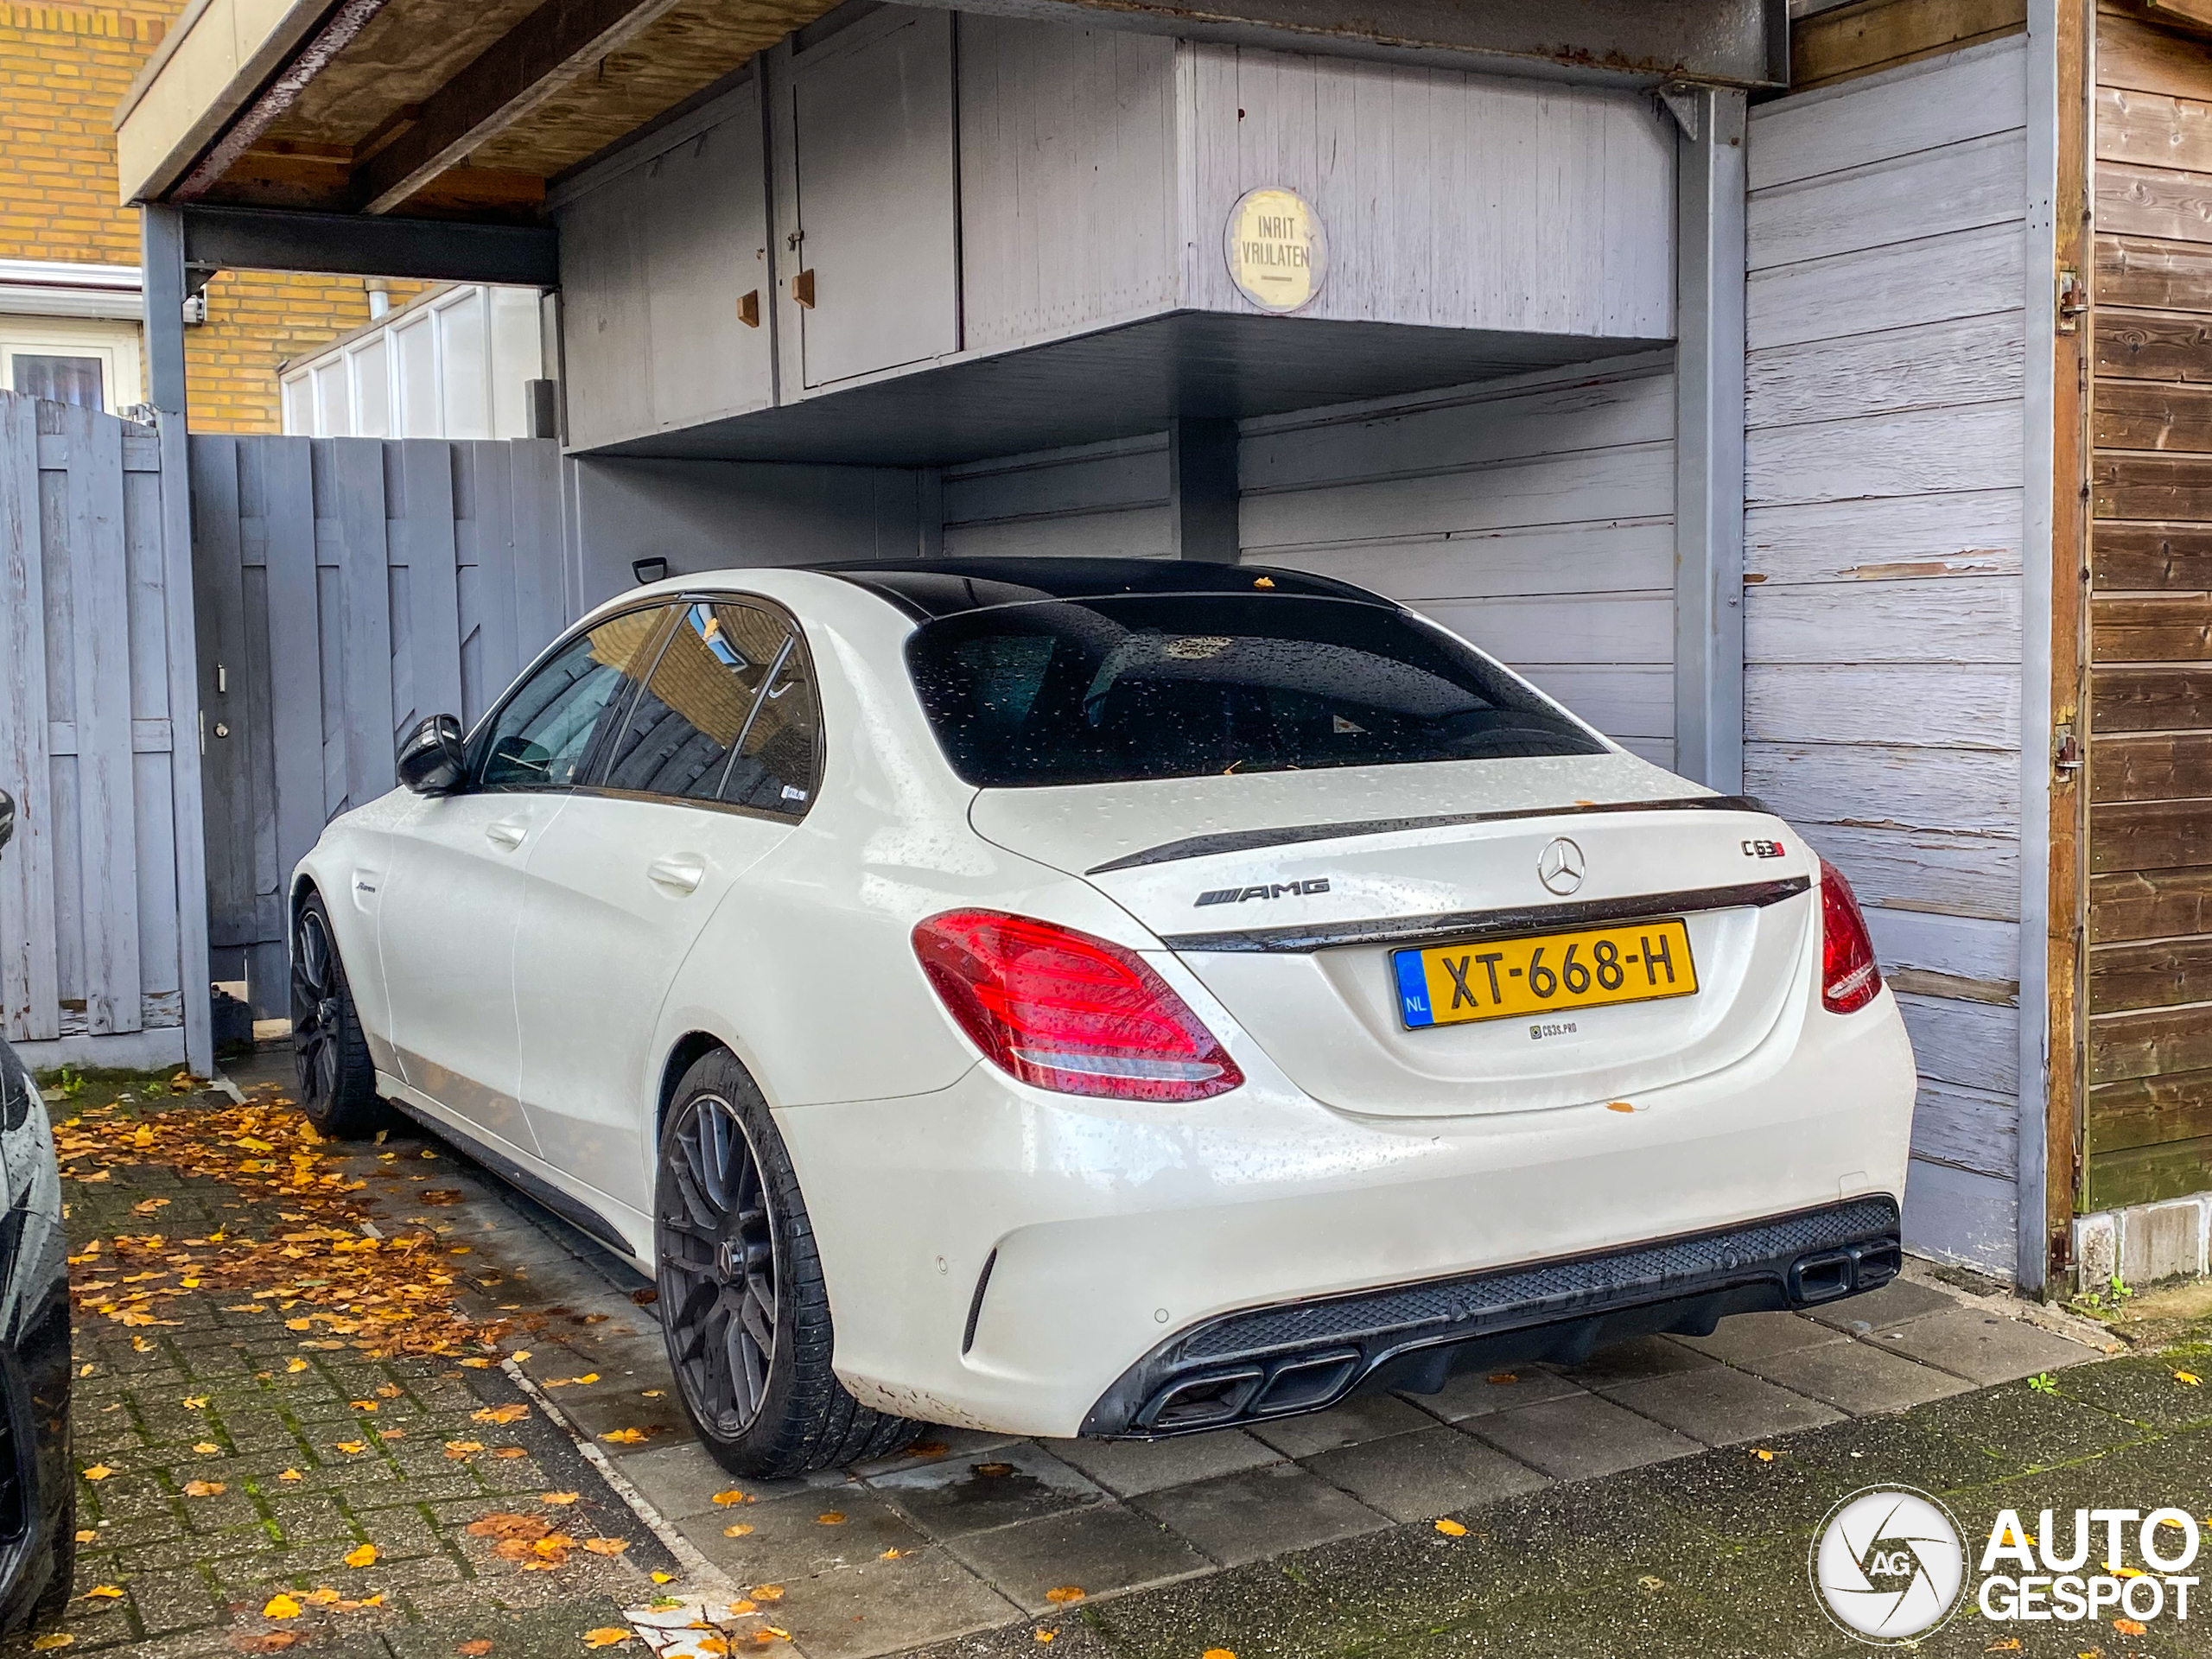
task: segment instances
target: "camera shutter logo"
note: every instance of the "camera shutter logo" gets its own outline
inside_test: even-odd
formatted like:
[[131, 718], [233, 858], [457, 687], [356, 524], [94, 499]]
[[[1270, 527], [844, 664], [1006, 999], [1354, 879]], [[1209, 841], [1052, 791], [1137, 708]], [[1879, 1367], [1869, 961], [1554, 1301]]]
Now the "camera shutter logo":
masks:
[[1965, 1550], [1956, 1522], [1935, 1497], [1910, 1488], [1870, 1488], [1850, 1496], [1831, 1510], [1814, 1540], [1810, 1566], [1814, 1586], [1830, 1619], [1854, 1637], [1874, 1645], [1896, 1645], [1925, 1635], [1946, 1621], [1959, 1602], [1965, 1576]]

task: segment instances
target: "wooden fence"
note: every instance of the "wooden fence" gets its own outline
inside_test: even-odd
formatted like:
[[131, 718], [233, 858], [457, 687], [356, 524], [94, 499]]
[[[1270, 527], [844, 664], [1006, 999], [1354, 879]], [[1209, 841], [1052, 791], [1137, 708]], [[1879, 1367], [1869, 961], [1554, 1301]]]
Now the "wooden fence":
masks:
[[190, 446], [200, 702], [205, 712], [208, 900], [215, 977], [246, 979], [257, 1018], [285, 1013], [286, 899], [290, 872], [331, 817], [392, 788], [397, 742], [423, 715], [447, 711], [470, 724], [565, 623], [557, 447], [552, 441], [473, 442], [194, 435]]
[[188, 708], [189, 676], [172, 672], [191, 653], [189, 606], [174, 605], [162, 535], [160, 461], [154, 432], [106, 414], [0, 391], [0, 783], [19, 803], [15, 841], [0, 857], [0, 1030], [35, 1068], [65, 1062], [150, 1067], [186, 1058], [184, 988], [204, 949], [194, 868], [199, 830], [196, 760], [172, 712]]

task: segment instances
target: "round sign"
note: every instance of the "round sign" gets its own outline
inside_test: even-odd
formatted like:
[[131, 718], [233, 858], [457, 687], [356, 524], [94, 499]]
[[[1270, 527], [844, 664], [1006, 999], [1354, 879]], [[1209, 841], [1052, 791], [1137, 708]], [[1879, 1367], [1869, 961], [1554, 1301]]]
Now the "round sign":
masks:
[[1224, 234], [1224, 251], [1230, 273], [1242, 292], [1258, 307], [1274, 313], [1294, 312], [1310, 302], [1322, 289], [1328, 268], [1325, 230], [1313, 207], [1294, 191], [1280, 186], [1251, 189], [1238, 200], [1230, 216]]
[[1966, 1553], [1957, 1523], [1938, 1500], [1911, 1488], [1869, 1488], [1854, 1494], [1833, 1509], [1815, 1538], [1810, 1565], [1815, 1586], [1830, 1618], [1848, 1634], [1875, 1645], [1898, 1645], [1919, 1637], [1943, 1623], [1956, 1605], [1963, 1586]]

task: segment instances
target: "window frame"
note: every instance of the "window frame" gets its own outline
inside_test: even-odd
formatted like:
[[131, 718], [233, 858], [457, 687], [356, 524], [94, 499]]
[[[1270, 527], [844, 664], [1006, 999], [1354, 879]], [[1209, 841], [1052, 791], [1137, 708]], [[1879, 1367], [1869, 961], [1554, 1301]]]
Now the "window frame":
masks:
[[[485, 714], [466, 739], [462, 781], [453, 795], [573, 793], [583, 786], [576, 782], [541, 786], [511, 784], [486, 784], [481, 780], [491, 735], [505, 709], [536, 676], [581, 638], [616, 618], [650, 609], [661, 609], [668, 613], [648, 639], [645, 648], [657, 668], [678, 604], [668, 595], [658, 595], [598, 614], [564, 631], [539, 652]], [[601, 727], [594, 734], [578, 767], [578, 777], [590, 777], [599, 766], [606, 741], [604, 715]], [[620, 702], [624, 721], [644, 681], [639, 679], [616, 700]]]
[[[818, 803], [827, 767], [827, 732], [820, 690], [821, 680], [804, 626], [790, 607], [766, 595], [734, 589], [688, 590], [667, 601], [672, 622], [655, 638], [652, 668], [637, 684], [618, 724], [627, 724], [637, 699], [647, 690], [684, 612], [696, 604], [727, 601], [748, 604], [775, 616], [787, 628], [792, 644], [782, 661], [797, 653], [814, 689], [813, 773], [808, 798], [801, 811], [792, 814], [720, 800], [609, 786], [601, 780], [613, 759], [602, 735], [579, 776], [586, 780], [567, 785], [572, 791], [605, 798], [671, 805], [725, 813], [794, 828], [804, 822]], [[765, 676], [747, 712], [745, 731], [748, 733], [775, 676]]]

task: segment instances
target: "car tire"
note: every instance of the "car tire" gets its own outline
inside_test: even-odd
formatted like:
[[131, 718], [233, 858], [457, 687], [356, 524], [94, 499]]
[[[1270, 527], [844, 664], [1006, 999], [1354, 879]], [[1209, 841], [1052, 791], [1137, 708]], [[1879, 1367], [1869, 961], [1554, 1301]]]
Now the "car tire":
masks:
[[327, 908], [320, 894], [311, 890], [297, 910], [292, 941], [291, 999], [298, 1107], [320, 1133], [339, 1140], [365, 1137], [390, 1124], [389, 1110], [376, 1095], [374, 1070]]
[[56, 1622], [62, 1618], [73, 1596], [75, 1563], [78, 1497], [71, 1475], [72, 1484], [57, 1518], [54, 1532], [48, 1544], [48, 1575], [32, 1607], [29, 1623], [35, 1627]]
[[832, 1371], [834, 1334], [830, 1303], [808, 1214], [788, 1153], [760, 1090], [734, 1055], [718, 1050], [701, 1058], [683, 1076], [665, 1118], [659, 1147], [656, 1201], [658, 1307], [682, 1405], [697, 1436], [724, 1469], [753, 1478], [782, 1478], [885, 1455], [913, 1439], [915, 1425], [860, 1404]]

